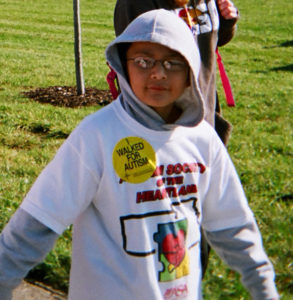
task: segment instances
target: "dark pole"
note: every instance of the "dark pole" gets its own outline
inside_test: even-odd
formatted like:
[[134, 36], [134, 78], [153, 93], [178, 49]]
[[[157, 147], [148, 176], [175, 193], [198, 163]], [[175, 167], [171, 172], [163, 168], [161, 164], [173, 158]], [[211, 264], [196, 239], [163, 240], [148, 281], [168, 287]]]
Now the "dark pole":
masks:
[[80, 95], [84, 95], [85, 91], [83, 73], [82, 61], [81, 40], [81, 32], [80, 17], [79, 0], [73, 0], [74, 21], [74, 40], [75, 60], [76, 81], [77, 87], [77, 94]]

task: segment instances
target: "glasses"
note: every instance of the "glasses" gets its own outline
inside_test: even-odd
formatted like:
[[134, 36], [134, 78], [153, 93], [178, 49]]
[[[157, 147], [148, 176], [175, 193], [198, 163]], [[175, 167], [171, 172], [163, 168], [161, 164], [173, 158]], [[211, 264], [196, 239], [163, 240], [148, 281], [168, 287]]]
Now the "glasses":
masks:
[[159, 62], [166, 71], [176, 72], [185, 70], [187, 67], [187, 63], [186, 63], [181, 60], [172, 59], [162, 60], [156, 60], [152, 58], [148, 57], [138, 57], [134, 58], [128, 58], [127, 61], [131, 60], [139, 68], [144, 70], [151, 69], [154, 67], [157, 62]]

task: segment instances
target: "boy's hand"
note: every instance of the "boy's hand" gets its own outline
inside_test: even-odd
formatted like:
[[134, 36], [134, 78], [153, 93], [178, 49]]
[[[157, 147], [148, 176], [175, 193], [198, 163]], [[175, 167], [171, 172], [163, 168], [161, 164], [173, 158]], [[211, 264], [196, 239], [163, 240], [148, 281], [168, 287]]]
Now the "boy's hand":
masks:
[[219, 6], [220, 13], [224, 19], [232, 19], [237, 17], [238, 15], [238, 11], [236, 7], [234, 5], [230, 0], [217, 0], [218, 8]]

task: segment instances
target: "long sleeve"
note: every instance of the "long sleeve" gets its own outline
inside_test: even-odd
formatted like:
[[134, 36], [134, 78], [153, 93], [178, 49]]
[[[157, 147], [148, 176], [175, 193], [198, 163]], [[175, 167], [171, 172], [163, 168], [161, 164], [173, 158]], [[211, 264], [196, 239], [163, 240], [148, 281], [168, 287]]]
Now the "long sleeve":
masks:
[[218, 36], [218, 46], [223, 46], [232, 40], [236, 32], [237, 26], [236, 24], [238, 20], [238, 18], [232, 18], [234, 19], [225, 20], [221, 15], [220, 18], [220, 26]]
[[0, 290], [1, 300], [11, 300], [13, 289], [19, 285], [21, 281], [32, 268], [43, 260], [48, 252], [52, 249], [59, 235], [38, 221], [25, 211], [23, 209], [19, 208], [12, 217], [0, 235]]
[[263, 248], [261, 236], [256, 223], [254, 220], [241, 227], [211, 232], [206, 232], [206, 237], [213, 248], [222, 259], [233, 269], [239, 272], [242, 276], [242, 281], [254, 300], [278, 299], [278, 293], [274, 281], [274, 272], [273, 267], [268, 258]]
[[219, 9], [218, 9], [220, 25], [219, 27], [218, 38], [218, 44], [217, 44], [219, 47], [224, 45], [231, 41], [234, 36], [236, 32], [237, 26], [237, 22], [239, 19], [239, 13], [238, 11], [238, 16], [235, 18], [229, 19], [225, 19], [221, 14]]

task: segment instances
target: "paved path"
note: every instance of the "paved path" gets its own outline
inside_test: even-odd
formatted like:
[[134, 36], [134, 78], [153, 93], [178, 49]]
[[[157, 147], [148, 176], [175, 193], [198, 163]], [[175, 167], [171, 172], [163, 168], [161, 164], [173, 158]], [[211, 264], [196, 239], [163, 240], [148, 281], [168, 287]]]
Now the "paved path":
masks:
[[12, 300], [67, 300], [66, 296], [62, 293], [46, 287], [45, 286], [41, 286], [33, 285], [27, 282], [23, 281], [19, 287], [14, 291]]

